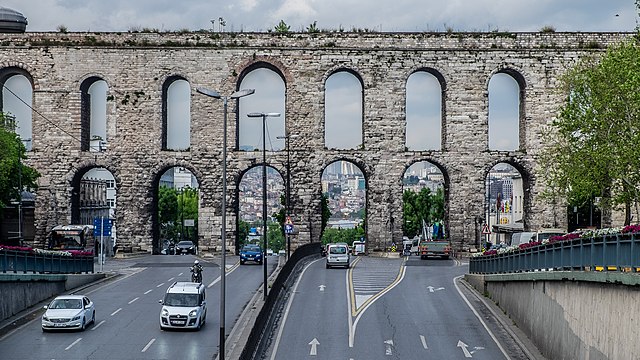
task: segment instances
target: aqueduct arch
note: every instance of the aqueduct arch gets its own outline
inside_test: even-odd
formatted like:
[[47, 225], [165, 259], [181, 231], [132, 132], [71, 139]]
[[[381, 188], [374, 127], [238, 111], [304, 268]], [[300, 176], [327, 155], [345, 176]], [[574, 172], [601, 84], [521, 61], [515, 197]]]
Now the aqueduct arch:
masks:
[[[600, 52], [631, 34], [609, 33], [333, 33], [312, 34], [232, 33], [59, 33], [1, 34], [0, 64], [23, 68], [33, 80], [33, 145], [27, 161], [42, 173], [36, 201], [36, 243], [44, 241], [47, 230], [59, 223], [67, 223], [71, 216], [70, 173], [85, 167], [106, 167], [118, 181], [118, 242], [151, 252], [154, 235], [152, 225], [154, 176], [168, 164], [187, 164], [196, 171], [201, 191], [200, 224], [200, 244], [213, 249], [220, 246], [222, 103], [191, 92], [191, 147], [181, 151], [163, 150], [163, 86], [167, 77], [180, 73], [193, 87], [204, 86], [229, 94], [238, 89], [241, 77], [253, 64], [273, 66], [284, 78], [286, 89], [286, 126], [302, 136], [291, 140], [292, 213], [300, 232], [293, 245], [319, 240], [321, 219], [319, 208], [321, 168], [332, 159], [344, 158], [361, 164], [367, 178], [367, 235], [373, 248], [391, 238], [397, 241], [402, 237], [402, 175], [409, 164], [426, 159], [443, 167], [448, 175], [448, 211], [449, 233], [454, 244], [469, 243], [475, 236], [477, 218], [483, 214], [484, 175], [497, 162], [517, 164], [528, 173], [527, 227], [533, 229], [552, 222], [564, 225], [562, 204], [552, 204], [538, 198], [544, 189], [537, 157], [545, 145], [542, 139], [564, 98], [556, 91], [560, 75], [583, 56]], [[363, 83], [363, 146], [345, 151], [324, 148], [324, 80], [337, 69], [353, 69]], [[443, 84], [443, 145], [441, 150], [409, 151], [405, 149], [405, 92], [407, 77], [417, 69], [437, 69]], [[525, 81], [519, 150], [489, 151], [487, 84], [492, 73], [515, 68]], [[107, 124], [108, 148], [100, 153], [82, 149], [81, 92], [77, 82], [88, 74], [102, 74], [109, 84]], [[253, 152], [239, 151], [231, 136], [228, 151], [228, 204], [237, 204], [236, 191], [241, 172], [260, 162]], [[285, 175], [286, 151], [268, 151], [268, 163]], [[228, 134], [237, 134], [238, 102], [230, 101]], [[230, 225], [235, 221], [235, 209], [230, 205], [227, 216]]]

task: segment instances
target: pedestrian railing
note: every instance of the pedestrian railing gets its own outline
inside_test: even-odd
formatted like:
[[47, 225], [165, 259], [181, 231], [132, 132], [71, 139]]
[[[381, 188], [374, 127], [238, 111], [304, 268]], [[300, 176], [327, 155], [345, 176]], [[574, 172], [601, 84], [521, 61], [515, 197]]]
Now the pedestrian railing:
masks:
[[38, 253], [29, 251], [0, 249], [0, 271], [3, 273], [47, 273], [56, 274], [79, 273], [94, 273], [94, 259], [92, 255], [73, 256], [58, 254], [51, 252]]
[[577, 238], [569, 240], [551, 242], [523, 249], [488, 255], [477, 256], [470, 258], [469, 272], [479, 274], [490, 274], [535, 271], [611, 271], [640, 273], [640, 232], [631, 234], [614, 234], [585, 238]]

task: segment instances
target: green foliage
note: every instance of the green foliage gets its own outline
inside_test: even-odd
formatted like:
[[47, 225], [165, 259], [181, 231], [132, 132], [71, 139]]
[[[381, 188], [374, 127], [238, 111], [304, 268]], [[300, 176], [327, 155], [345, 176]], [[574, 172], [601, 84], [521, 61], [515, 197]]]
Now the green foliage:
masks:
[[26, 154], [26, 150], [22, 142], [11, 129], [4, 127], [5, 121], [5, 115], [0, 112], [0, 210], [9, 204], [11, 201], [19, 199], [22, 190], [32, 191], [37, 189], [37, 180], [40, 175], [35, 169], [24, 164], [23, 160], [27, 159]]
[[344, 242], [351, 245], [353, 241], [359, 240], [364, 237], [365, 237], [364, 228], [359, 226], [353, 229], [342, 229], [328, 228], [324, 230], [322, 236], [321, 241], [324, 246], [329, 243]]
[[558, 117], [553, 123], [554, 131], [550, 131], [549, 140], [551, 145], [541, 156], [540, 164], [556, 164], [544, 167], [546, 181], [550, 189], [545, 195], [549, 197], [559, 196], [567, 199], [570, 204], [580, 206], [592, 201], [596, 197], [602, 197], [601, 207], [606, 208], [624, 204], [626, 209], [625, 224], [630, 222], [630, 204], [638, 199], [640, 176], [640, 81], [640, 45], [637, 39], [633, 38], [610, 48], [600, 59], [592, 57], [583, 60], [563, 77], [563, 89], [568, 95]]
[[[186, 188], [178, 190], [164, 186], [160, 186], [158, 193], [158, 218], [161, 229], [160, 234], [161, 238], [179, 241], [181, 237], [193, 239], [197, 232], [198, 224], [199, 198], [199, 193], [198, 189]], [[194, 219], [194, 229], [185, 228], [182, 226], [184, 219]], [[178, 236], [184, 230], [184, 236]]]
[[241, 220], [239, 220], [238, 229], [238, 241], [240, 245], [242, 245], [246, 244], [250, 228], [250, 224], [245, 221]]
[[412, 238], [421, 233], [423, 220], [428, 226], [437, 221], [442, 221], [444, 217], [444, 192], [442, 188], [438, 189], [435, 194], [431, 193], [430, 189], [426, 188], [422, 188], [419, 193], [409, 190], [405, 190], [403, 194], [403, 214], [404, 218], [403, 229], [403, 235]]
[[328, 205], [328, 201], [327, 197], [323, 194], [322, 196], [321, 203], [321, 212], [322, 216], [321, 223], [321, 230], [323, 233], [327, 225], [328, 221], [331, 216], [331, 212]]
[[317, 27], [317, 21], [314, 21], [313, 23], [308, 26], [306, 30], [307, 30], [308, 33], [319, 33], [320, 31]]
[[268, 248], [271, 249], [276, 253], [280, 250], [286, 249], [286, 244], [285, 237], [283, 233], [283, 227], [278, 224], [272, 222], [267, 225], [268, 229]]
[[274, 31], [279, 34], [288, 33], [290, 32], [290, 26], [286, 24], [283, 20], [280, 20], [280, 23], [276, 26], [274, 27]]
[[286, 216], [285, 210], [286, 199], [285, 195], [281, 195], [280, 197], [280, 201], [281, 205], [284, 205], [280, 208], [279, 212], [272, 214], [273, 218], [275, 218], [280, 227], [282, 233], [284, 234], [284, 224]]

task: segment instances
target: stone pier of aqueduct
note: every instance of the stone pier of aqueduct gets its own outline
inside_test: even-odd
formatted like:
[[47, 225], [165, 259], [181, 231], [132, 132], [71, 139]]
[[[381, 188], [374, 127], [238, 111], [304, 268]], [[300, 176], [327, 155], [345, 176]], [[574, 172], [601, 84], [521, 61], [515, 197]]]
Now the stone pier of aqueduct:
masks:
[[[544, 188], [544, 167], [538, 161], [547, 130], [565, 96], [558, 91], [559, 77], [583, 55], [598, 52], [627, 35], [608, 33], [352, 33], [191, 33], [33, 33], [0, 35], [0, 79], [3, 83], [13, 74], [22, 74], [31, 81], [33, 89], [32, 149], [28, 154], [28, 163], [42, 174], [36, 200], [36, 243], [42, 242], [49, 228], [74, 220], [74, 197], [80, 177], [91, 167], [104, 167], [114, 175], [118, 192], [116, 217], [119, 244], [148, 252], [157, 247], [156, 191], [160, 175], [171, 166], [184, 166], [198, 177], [201, 193], [199, 241], [202, 247], [215, 250], [220, 244], [221, 206], [222, 102], [191, 92], [191, 145], [188, 151], [163, 151], [163, 86], [172, 76], [187, 80], [192, 89], [201, 86], [216, 89], [225, 95], [235, 91], [248, 71], [266, 66], [281, 75], [286, 87], [286, 127], [301, 136], [291, 139], [292, 211], [299, 233], [294, 239], [294, 244], [320, 241], [321, 174], [326, 166], [339, 159], [356, 163], [367, 179], [367, 236], [371, 250], [402, 239], [402, 176], [410, 164], [426, 160], [440, 167], [445, 177], [446, 223], [451, 239], [457, 246], [476, 242], [485, 214], [485, 178], [490, 169], [500, 161], [514, 165], [524, 177], [524, 225], [528, 230], [546, 226], [566, 226], [565, 206], [550, 204], [539, 197]], [[324, 139], [324, 100], [325, 80], [336, 71], [349, 71], [361, 80], [363, 92], [363, 146], [354, 150], [326, 149]], [[442, 147], [433, 151], [407, 151], [405, 145], [406, 80], [415, 71], [427, 71], [435, 75], [442, 87]], [[488, 143], [488, 81], [495, 73], [508, 73], [520, 84], [519, 148], [513, 151], [490, 151]], [[107, 121], [108, 150], [94, 153], [87, 148], [87, 126], [82, 117], [82, 82], [95, 76], [108, 84]], [[229, 101], [229, 116], [227, 238], [232, 240], [236, 231], [238, 183], [245, 170], [262, 162], [260, 156], [237, 149], [237, 102]], [[286, 151], [274, 151], [267, 154], [269, 164], [285, 176]]]

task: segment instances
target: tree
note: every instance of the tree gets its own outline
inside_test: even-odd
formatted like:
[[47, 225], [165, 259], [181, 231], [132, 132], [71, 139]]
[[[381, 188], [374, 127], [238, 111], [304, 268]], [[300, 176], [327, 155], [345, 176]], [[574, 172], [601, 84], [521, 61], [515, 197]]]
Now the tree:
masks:
[[161, 237], [167, 239], [177, 239], [177, 232], [178, 232], [176, 223], [178, 218], [178, 206], [177, 193], [175, 189], [165, 186], [161, 186], [158, 190], [158, 219], [161, 229]]
[[640, 34], [636, 36], [609, 48], [601, 58], [587, 57], [562, 77], [563, 91], [568, 95], [558, 117], [553, 123], [553, 130], [548, 137], [552, 145], [542, 154], [540, 163], [556, 165], [545, 167], [547, 184], [550, 190], [545, 195], [565, 197], [570, 205], [583, 206], [597, 197], [602, 199], [600, 205], [604, 210], [624, 204], [626, 226], [631, 221], [631, 205], [638, 202], [640, 175], [640, 121]]
[[272, 250], [277, 253], [280, 249], [281, 250], [285, 249], [286, 245], [285, 238], [283, 234], [283, 228], [276, 223], [268, 223], [268, 248]]
[[428, 188], [422, 188], [419, 193], [409, 190], [405, 190], [403, 194], [403, 214], [404, 218], [403, 229], [403, 235], [412, 238], [421, 233], [423, 222], [430, 225], [437, 221], [442, 221], [444, 218], [444, 191], [440, 187], [434, 195]]
[[290, 31], [290, 26], [286, 24], [283, 20], [280, 20], [280, 23], [276, 26], [274, 28], [275, 32], [278, 33], [282, 34], [283, 33], [289, 33]]
[[324, 231], [331, 216], [331, 212], [328, 205], [328, 201], [327, 197], [323, 194], [321, 200], [321, 232], [325, 232]]
[[238, 227], [238, 233], [237, 238], [238, 236], [238, 242], [241, 246], [245, 244], [247, 240], [250, 228], [250, 226], [248, 222], [241, 220], [239, 220]]
[[25, 146], [20, 139], [13, 131], [13, 121], [4, 114], [0, 112], [0, 211], [13, 201], [20, 199], [22, 190], [32, 191], [37, 189], [37, 180], [40, 175], [35, 169], [25, 165], [23, 160], [27, 159]]

